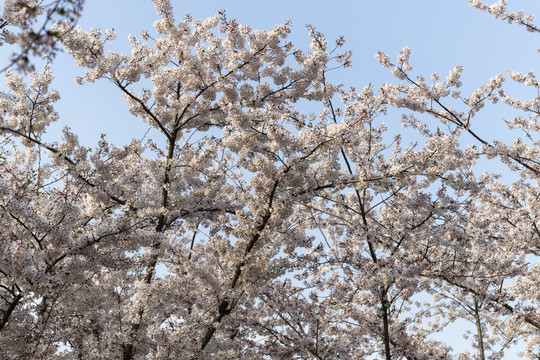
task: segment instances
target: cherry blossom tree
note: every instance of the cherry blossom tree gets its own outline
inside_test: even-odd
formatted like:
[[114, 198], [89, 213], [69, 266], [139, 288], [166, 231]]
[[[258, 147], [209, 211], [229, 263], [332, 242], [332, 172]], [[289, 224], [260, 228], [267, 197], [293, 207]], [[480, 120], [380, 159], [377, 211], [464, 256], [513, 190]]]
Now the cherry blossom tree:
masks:
[[49, 3], [35, 0], [7, 0], [3, 3], [0, 21], [0, 46], [6, 44], [17, 45], [19, 49], [14, 52], [8, 62], [3, 67], [3, 71], [13, 66], [25, 72], [35, 70], [32, 60], [34, 56], [49, 58], [54, 57], [57, 51], [58, 34], [50, 27], [57, 19], [61, 19], [74, 26], [80, 16], [85, 0], [56, 0]]
[[[59, 116], [54, 107], [60, 93], [52, 88], [53, 74], [49, 66], [26, 77], [6, 70], [6, 91], [0, 93], [0, 172], [0, 358], [13, 359], [400, 359], [503, 358], [504, 351], [518, 342], [525, 343], [523, 356], [534, 359], [540, 355], [539, 270], [540, 242], [538, 177], [540, 173], [538, 132], [539, 100], [512, 99], [504, 91], [505, 78], [499, 74], [467, 97], [460, 95], [462, 67], [453, 68], [446, 78], [415, 76], [409, 60], [411, 48], [404, 48], [394, 61], [381, 51], [376, 58], [398, 78], [397, 84], [347, 89], [331, 82], [331, 69], [350, 66], [350, 52], [342, 51], [343, 39], [329, 41], [313, 27], [308, 27], [311, 50], [301, 50], [288, 41], [289, 22], [261, 32], [227, 18], [224, 12], [204, 20], [187, 17], [177, 22], [169, 0], [154, 0], [158, 17], [153, 31], [130, 37], [131, 55], [113, 51], [114, 32], [74, 27], [74, 18], [60, 19], [47, 29], [84, 71], [77, 83], [108, 81], [127, 101], [130, 114], [146, 123], [157, 136], [155, 141], [135, 138], [125, 147], [110, 143], [104, 135], [96, 148], [88, 149], [68, 127], [56, 142], [45, 142], [43, 134]], [[506, 122], [516, 135], [514, 142], [486, 141], [473, 122], [487, 104], [499, 101], [524, 114]], [[472, 322], [471, 349], [456, 355], [451, 345], [435, 337], [458, 319]], [[507, 12], [505, 0], [491, 6], [472, 0], [470, 5], [537, 32], [532, 16]], [[401, 124], [418, 139], [412, 145], [388, 131], [383, 119], [401, 110]], [[517, 180], [505, 181], [492, 173], [478, 171], [477, 163], [486, 158], [505, 166]], [[15, 20], [26, 17], [26, 2], [7, 2], [3, 9]], [[511, 80], [539, 90], [535, 74], [510, 73]], [[34, 31], [13, 20], [21, 39]], [[39, 53], [46, 44], [39, 39], [34, 48]]]

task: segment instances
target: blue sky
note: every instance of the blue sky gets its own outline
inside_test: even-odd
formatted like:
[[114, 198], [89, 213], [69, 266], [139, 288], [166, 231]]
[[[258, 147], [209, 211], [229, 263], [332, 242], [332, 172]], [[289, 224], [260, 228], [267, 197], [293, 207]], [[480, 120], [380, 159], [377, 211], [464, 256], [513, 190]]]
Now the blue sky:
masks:
[[[439, 73], [443, 76], [456, 65], [464, 66], [463, 93], [467, 94], [499, 73], [505, 74], [508, 69], [527, 72], [538, 68], [538, 35], [528, 33], [521, 27], [505, 23], [469, 6], [467, 0], [386, 0], [284, 1], [217, 1], [213, 0], [191, 1], [172, 0], [178, 19], [188, 13], [195, 17], [204, 18], [215, 14], [222, 9], [226, 9], [228, 17], [260, 29], [267, 29], [291, 19], [294, 25], [290, 40], [302, 48], [308, 48], [309, 42], [305, 25], [312, 24], [331, 41], [342, 35], [346, 38], [345, 48], [353, 52], [353, 67], [333, 72], [333, 81], [360, 88], [370, 83], [378, 86], [386, 82], [396, 82], [388, 70], [379, 65], [374, 56], [378, 49], [387, 52], [393, 59], [401, 47], [412, 46], [411, 61], [414, 75]], [[106, 133], [111, 141], [126, 143], [134, 136], [141, 137], [147, 129], [126, 111], [127, 107], [118, 90], [105, 81], [79, 87], [72, 78], [82, 74], [82, 69], [77, 69], [72, 59], [60, 53], [54, 67], [56, 75], [55, 85], [63, 97], [57, 106], [62, 118], [48, 133], [53, 137], [58, 134], [57, 130], [66, 125], [81, 134], [81, 141], [89, 146], [95, 145], [101, 133]], [[118, 35], [112, 46], [113, 50], [129, 52], [128, 34], [139, 34], [140, 30], [151, 29], [156, 17], [151, 0], [124, 1], [91, 0], [86, 3], [79, 25], [103, 29], [114, 28]], [[540, 13], [540, 2], [532, 0], [513, 0], [508, 7], [513, 10], [524, 9], [526, 13]], [[476, 126], [485, 127], [482, 122], [493, 123], [494, 119], [479, 118]], [[0, 48], [0, 54], [6, 60], [9, 50]], [[518, 88], [516, 95], [524, 94], [531, 95]], [[488, 111], [485, 117], [499, 114]], [[498, 133], [491, 134], [494, 139]]]

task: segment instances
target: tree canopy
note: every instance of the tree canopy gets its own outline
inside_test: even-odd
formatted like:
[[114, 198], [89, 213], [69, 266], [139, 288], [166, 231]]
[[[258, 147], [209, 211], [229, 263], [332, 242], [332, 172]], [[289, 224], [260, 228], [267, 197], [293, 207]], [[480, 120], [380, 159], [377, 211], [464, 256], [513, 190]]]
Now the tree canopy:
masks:
[[[332, 81], [332, 73], [351, 66], [351, 54], [342, 38], [329, 39], [309, 25], [310, 49], [302, 49], [289, 42], [290, 22], [263, 31], [238, 23], [223, 11], [208, 19], [176, 18], [170, 0], [153, 0], [158, 17], [153, 30], [130, 37], [131, 54], [114, 51], [115, 32], [76, 26], [84, 1], [58, 0], [48, 4], [32, 0], [4, 0], [2, 10], [0, 44], [16, 44], [19, 50], [5, 63], [6, 88], [0, 95], [0, 359], [501, 359], [511, 347], [519, 346], [522, 357], [533, 359], [540, 357], [540, 223], [540, 145], [539, 132], [540, 96], [522, 100], [505, 94], [509, 81], [540, 93], [535, 73], [496, 75], [470, 94], [462, 94], [461, 65], [444, 75], [413, 75], [408, 46], [394, 60], [381, 51], [376, 59], [397, 78], [379, 88], [363, 84], [351, 89]], [[61, 115], [54, 108], [62, 93], [52, 87], [54, 54], [63, 48], [84, 71], [76, 83], [109, 82], [127, 102], [130, 114], [148, 126], [155, 140], [134, 137], [128, 145], [113, 144], [103, 135], [92, 149], [82, 145], [76, 133], [66, 127], [56, 141], [45, 141], [44, 133]], [[501, 120], [515, 137], [512, 141], [488, 139], [475, 122], [492, 104], [503, 103], [515, 116]], [[491, 5], [471, 0], [470, 5], [531, 32], [540, 33], [532, 15], [509, 11], [504, 0]], [[439, 336], [457, 321], [471, 322], [470, 348], [461, 352]], [[402, 129], [389, 129], [384, 120], [399, 113]], [[48, 64], [36, 71], [33, 56], [44, 58]], [[497, 171], [488, 171], [480, 165], [487, 160], [498, 165]]]

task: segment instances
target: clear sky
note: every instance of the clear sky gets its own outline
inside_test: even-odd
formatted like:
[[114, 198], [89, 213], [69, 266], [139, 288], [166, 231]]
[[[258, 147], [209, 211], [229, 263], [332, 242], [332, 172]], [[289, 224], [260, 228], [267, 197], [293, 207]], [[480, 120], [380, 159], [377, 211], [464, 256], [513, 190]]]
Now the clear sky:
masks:
[[[412, 46], [411, 61], [414, 75], [429, 75], [437, 70], [443, 77], [456, 65], [464, 66], [463, 93], [467, 94], [499, 73], [505, 74], [508, 69], [527, 72], [538, 68], [539, 56], [537, 52], [540, 36], [526, 32], [522, 27], [505, 23], [469, 6], [467, 0], [345, 0], [323, 1], [286, 0], [260, 1], [172, 0], [178, 19], [188, 13], [195, 17], [204, 18], [215, 14], [222, 9], [226, 9], [228, 17], [260, 29], [268, 29], [287, 20], [292, 20], [294, 25], [291, 40], [300, 47], [308, 48], [306, 24], [312, 24], [331, 41], [343, 34], [347, 42], [345, 48], [353, 51], [353, 67], [333, 72], [333, 81], [360, 88], [370, 83], [378, 86], [385, 82], [396, 82], [388, 70], [379, 65], [374, 56], [378, 49], [387, 52], [393, 59], [401, 47]], [[57, 134], [56, 130], [67, 124], [81, 135], [81, 140], [89, 146], [95, 145], [101, 133], [107, 133], [109, 140], [127, 143], [134, 136], [141, 137], [147, 129], [127, 113], [127, 107], [118, 90], [105, 81], [83, 86], [76, 85], [72, 78], [83, 73], [68, 56], [60, 53], [54, 67], [56, 75], [55, 87], [61, 91], [62, 99], [57, 107], [61, 114], [61, 119], [48, 134]], [[113, 47], [117, 51], [129, 51], [127, 38], [129, 34], [139, 34], [140, 30], [151, 29], [156, 17], [152, 2], [148, 0], [88, 0], [79, 23], [83, 26], [105, 29], [114, 28], [118, 35]], [[540, 14], [540, 0], [512, 0], [509, 5], [510, 9]], [[9, 51], [0, 48], [0, 54], [6, 60]], [[493, 119], [478, 119], [492, 123]]]
[[[510, 69], [523, 72], [539, 70], [540, 56], [537, 52], [540, 42], [540, 35], [528, 33], [522, 27], [505, 23], [469, 6], [467, 0], [275, 0], [271, 1], [239, 0], [220, 1], [210, 0], [172, 0], [179, 20], [186, 12], [200, 19], [216, 14], [219, 10], [226, 9], [228, 19], [234, 18], [240, 23], [248, 24], [255, 28], [266, 29], [290, 19], [294, 25], [290, 40], [300, 47], [309, 48], [306, 24], [313, 25], [331, 41], [342, 35], [346, 38], [345, 48], [353, 51], [352, 68], [335, 71], [333, 81], [360, 88], [370, 83], [379, 86], [386, 82], [397, 82], [388, 70], [379, 65], [374, 56], [379, 49], [395, 58], [398, 50], [405, 46], [412, 46], [411, 63], [414, 67], [413, 74], [429, 76], [432, 72], [439, 72], [443, 78], [456, 65], [464, 65], [463, 90], [464, 96], [494, 76]], [[83, 73], [68, 56], [60, 53], [53, 69], [56, 75], [55, 86], [61, 93], [62, 98], [57, 107], [62, 118], [48, 133], [51, 141], [62, 126], [69, 125], [87, 146], [95, 146], [101, 133], [105, 133], [112, 142], [128, 143], [132, 137], [142, 137], [147, 128], [127, 112], [127, 105], [118, 90], [105, 81], [78, 87], [72, 78]], [[118, 35], [112, 49], [129, 52], [127, 34], [138, 34], [142, 30], [151, 29], [156, 17], [151, 0], [87, 0], [79, 25], [103, 29], [114, 28]], [[481, 129], [494, 138], [501, 136], [502, 128], [490, 126], [501, 117], [497, 109], [484, 112], [473, 126]], [[509, 0], [509, 9], [540, 14], [540, 0]], [[0, 47], [1, 64], [6, 64], [10, 51]], [[517, 87], [514, 95], [528, 94]], [[384, 122], [390, 125], [394, 119], [390, 118]]]

